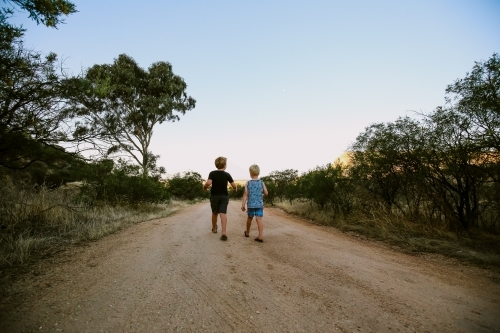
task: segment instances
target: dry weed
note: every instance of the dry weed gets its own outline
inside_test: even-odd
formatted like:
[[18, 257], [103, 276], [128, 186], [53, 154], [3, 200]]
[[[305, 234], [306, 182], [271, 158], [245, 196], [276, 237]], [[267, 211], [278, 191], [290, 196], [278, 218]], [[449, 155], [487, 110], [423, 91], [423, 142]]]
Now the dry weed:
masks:
[[410, 221], [399, 211], [389, 212], [382, 207], [378, 208], [372, 208], [367, 212], [357, 212], [347, 216], [338, 215], [328, 209], [322, 209], [317, 205], [311, 202], [302, 200], [296, 200], [291, 203], [287, 201], [278, 201], [274, 204], [288, 213], [307, 219], [319, 224], [335, 227], [343, 231], [359, 234], [397, 246], [404, 250], [414, 253], [419, 253], [423, 252], [436, 253], [459, 259], [464, 262], [472, 263], [478, 265], [500, 268], [500, 236], [474, 231], [460, 234], [443, 229], [442, 226], [437, 227], [430, 221]]
[[31, 258], [46, 254], [65, 245], [82, 241], [95, 240], [135, 223], [168, 216], [189, 204], [183, 202], [173, 201], [168, 204], [143, 204], [135, 206], [109, 206], [105, 205], [93, 207], [82, 205], [78, 200], [78, 190], [66, 190], [62, 189], [50, 190], [44, 187], [20, 190], [11, 184], [7, 184], [0, 191], [1, 200], [0, 205], [0, 266], [14, 266], [28, 262]]

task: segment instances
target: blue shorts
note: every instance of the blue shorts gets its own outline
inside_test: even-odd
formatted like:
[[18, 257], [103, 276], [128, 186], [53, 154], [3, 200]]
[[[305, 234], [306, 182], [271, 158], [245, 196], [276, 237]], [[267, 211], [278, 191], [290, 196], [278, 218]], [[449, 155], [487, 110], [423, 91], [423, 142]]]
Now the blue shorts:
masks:
[[248, 217], [255, 217], [253, 216], [259, 217], [263, 217], [263, 208], [248, 208], [247, 211]]

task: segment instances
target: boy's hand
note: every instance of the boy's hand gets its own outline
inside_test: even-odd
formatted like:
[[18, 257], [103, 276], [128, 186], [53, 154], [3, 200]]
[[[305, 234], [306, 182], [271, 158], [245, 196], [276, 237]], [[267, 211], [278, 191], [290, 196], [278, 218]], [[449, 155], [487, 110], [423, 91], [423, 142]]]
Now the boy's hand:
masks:
[[241, 209], [242, 211], [246, 211], [246, 210], [245, 206], [242, 206]]

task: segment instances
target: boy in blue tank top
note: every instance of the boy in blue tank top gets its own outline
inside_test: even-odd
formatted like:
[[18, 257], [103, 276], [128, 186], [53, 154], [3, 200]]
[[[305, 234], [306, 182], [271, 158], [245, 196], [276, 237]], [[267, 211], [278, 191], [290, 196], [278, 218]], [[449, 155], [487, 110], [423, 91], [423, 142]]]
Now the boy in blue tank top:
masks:
[[260, 169], [258, 165], [253, 165], [249, 168], [251, 179], [245, 185], [245, 189], [242, 201], [241, 211], [247, 210], [247, 218], [246, 231], [244, 231], [244, 236], [248, 238], [253, 217], [256, 217], [258, 228], [258, 236], [254, 241], [263, 242], [263, 221], [262, 223], [264, 205], [263, 200], [263, 196], [269, 194], [263, 181], [259, 179]]

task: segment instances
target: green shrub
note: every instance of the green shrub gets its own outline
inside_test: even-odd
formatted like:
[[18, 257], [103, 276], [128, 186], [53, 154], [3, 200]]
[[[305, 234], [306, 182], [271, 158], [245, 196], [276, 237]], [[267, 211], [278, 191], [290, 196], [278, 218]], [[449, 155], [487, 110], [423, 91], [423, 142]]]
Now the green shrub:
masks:
[[230, 197], [236, 199], [242, 199], [245, 189], [245, 185], [243, 185], [237, 184], [237, 188], [236, 192], [235, 192], [231, 189], [229, 193]]
[[170, 195], [176, 198], [184, 200], [193, 200], [203, 198], [208, 198], [209, 192], [203, 190], [203, 178], [198, 172], [189, 171], [182, 174], [178, 173], [174, 174], [167, 182], [167, 189]]
[[106, 202], [112, 204], [120, 204], [125, 203], [129, 204], [148, 203], [162, 203], [168, 201], [170, 197], [169, 193], [163, 182], [160, 181], [159, 175], [150, 177], [143, 177], [142, 170], [139, 166], [129, 164], [121, 159], [116, 163], [111, 160], [101, 160], [90, 165], [86, 174], [84, 184], [82, 188], [82, 198], [91, 203], [98, 201]]

